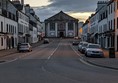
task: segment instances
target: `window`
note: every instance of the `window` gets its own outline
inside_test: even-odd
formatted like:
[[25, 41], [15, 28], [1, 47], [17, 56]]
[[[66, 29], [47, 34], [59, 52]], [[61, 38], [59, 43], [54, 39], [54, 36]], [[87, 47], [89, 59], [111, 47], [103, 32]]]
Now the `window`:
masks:
[[0, 1], [0, 8], [2, 6]]
[[109, 22], [109, 31], [110, 29], [110, 20]]
[[3, 22], [1, 22], [1, 32], [3, 32]]
[[71, 23], [68, 23], [68, 30], [73, 30], [73, 22], [69, 22]]
[[118, 8], [118, 0], [117, 2], [117, 10]]
[[109, 29], [112, 29], [112, 19], [111, 22], [111, 28]]
[[7, 29], [6, 29], [8, 33], [8, 23], [6, 26]]
[[1, 38], [1, 46], [3, 46], [3, 38]]
[[117, 18], [117, 30], [118, 28], [118, 16]]
[[54, 31], [55, 29], [55, 23], [50, 23], [50, 31]]
[[10, 29], [11, 26], [9, 24], [9, 34], [11, 30]]
[[16, 32], [16, 26], [15, 28], [15, 34]]
[[109, 15], [110, 13], [110, 4], [109, 6]]
[[113, 30], [115, 30], [115, 18], [114, 21], [114, 25]]
[[111, 5], [111, 14], [112, 12], [112, 3]]

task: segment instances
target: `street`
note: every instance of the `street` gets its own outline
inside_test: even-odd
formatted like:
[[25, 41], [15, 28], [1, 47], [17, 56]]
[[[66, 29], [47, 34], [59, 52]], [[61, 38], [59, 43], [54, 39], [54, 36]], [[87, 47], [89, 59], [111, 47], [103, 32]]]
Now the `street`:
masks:
[[6, 61], [5, 63], [1, 63], [0, 66], [0, 83], [118, 83], [118, 71], [116, 70], [109, 69], [95, 66], [90, 64], [86, 62], [82, 59], [83, 54], [79, 53], [76, 48], [77, 47], [72, 46], [72, 39], [54, 39], [48, 44], [43, 44], [35, 48], [34, 47], [32, 52], [17, 53], [4, 57], [0, 59], [2, 61]]

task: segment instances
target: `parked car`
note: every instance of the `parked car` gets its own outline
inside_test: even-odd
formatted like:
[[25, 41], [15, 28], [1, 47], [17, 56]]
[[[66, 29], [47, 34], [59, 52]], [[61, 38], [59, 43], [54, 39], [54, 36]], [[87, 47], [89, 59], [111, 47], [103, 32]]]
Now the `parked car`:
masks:
[[48, 44], [49, 43], [49, 39], [45, 38], [43, 43], [46, 44]]
[[85, 52], [85, 56], [90, 57], [104, 57], [104, 54], [102, 49], [99, 44], [88, 44], [88, 45]]
[[73, 40], [72, 45], [78, 45], [79, 43], [79, 41], [74, 41]]
[[30, 51], [28, 52], [32, 51], [32, 46], [28, 43], [20, 43], [19, 46], [19, 52], [24, 51]]
[[80, 38], [76, 36], [75, 38], [74, 36], [74, 39], [78, 39]]
[[18, 43], [17, 47], [17, 51], [19, 51], [19, 48], [21, 43]]
[[80, 51], [82, 51], [82, 46], [84, 43], [88, 43], [83, 41], [79, 43], [78, 47], [78, 51], [82, 52]]
[[86, 43], [83, 43], [82, 45], [81, 52], [84, 53], [85, 53], [85, 51], [88, 45], [87, 41]]

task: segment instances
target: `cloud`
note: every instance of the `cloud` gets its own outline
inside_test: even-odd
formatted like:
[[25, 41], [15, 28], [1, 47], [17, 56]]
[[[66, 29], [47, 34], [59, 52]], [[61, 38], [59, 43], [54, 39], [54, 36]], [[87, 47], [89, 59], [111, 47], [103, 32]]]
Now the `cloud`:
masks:
[[[49, 0], [50, 3], [52, 3], [46, 6], [43, 6], [36, 9], [35, 10], [37, 14], [38, 16], [39, 14], [39, 16], [42, 21], [46, 19], [51, 16], [52, 16], [62, 10], [63, 11], [67, 13], [74, 13], [72, 14], [76, 13], [76, 16], [78, 14], [80, 17], [79, 16], [80, 21], [81, 19], [85, 20], [84, 19], [83, 17], [82, 19], [80, 15], [81, 13], [82, 16], [82, 13], [86, 14], [86, 12], [90, 14], [92, 13], [90, 12], [95, 12], [96, 7], [97, 5], [97, 1], [99, 0]], [[80, 13], [80, 14], [79, 14], [77, 13]]]

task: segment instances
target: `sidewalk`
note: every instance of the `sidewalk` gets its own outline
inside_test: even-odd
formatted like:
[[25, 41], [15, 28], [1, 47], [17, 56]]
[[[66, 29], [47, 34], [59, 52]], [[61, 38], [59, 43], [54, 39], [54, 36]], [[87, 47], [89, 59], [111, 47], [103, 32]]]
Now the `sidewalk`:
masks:
[[[16, 48], [12, 48], [14, 49], [2, 50], [0, 52], [0, 58], [6, 56], [17, 53], [17, 49]], [[42, 41], [40, 41], [37, 43], [31, 44], [33, 48], [34, 48], [42, 44], [43, 43], [43, 39]]]
[[84, 60], [89, 63], [94, 65], [106, 68], [118, 70], [118, 52], [115, 52], [115, 57], [117, 58], [109, 58], [109, 51], [108, 50], [104, 50], [104, 54], [105, 58], [90, 58], [86, 57]]
[[91, 58], [86, 58], [85, 60], [89, 63], [94, 65], [102, 67], [107, 68], [118, 70], [118, 58], [93, 58], [95, 59]]
[[[109, 58], [109, 50], [107, 50], [103, 49], [104, 55], [105, 58]], [[115, 58], [118, 58], [118, 52], [115, 52]]]

